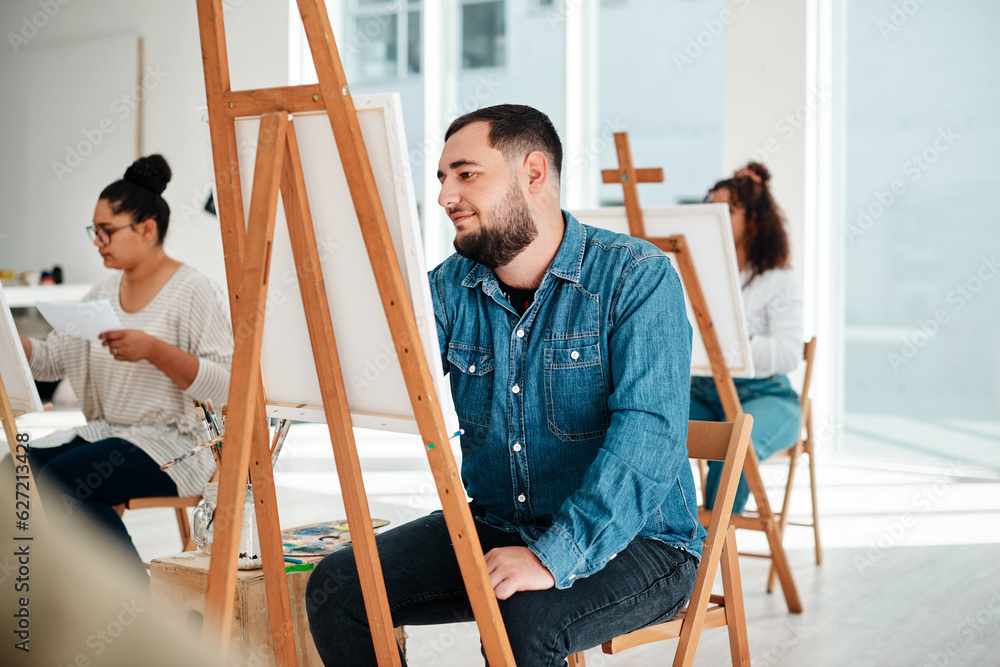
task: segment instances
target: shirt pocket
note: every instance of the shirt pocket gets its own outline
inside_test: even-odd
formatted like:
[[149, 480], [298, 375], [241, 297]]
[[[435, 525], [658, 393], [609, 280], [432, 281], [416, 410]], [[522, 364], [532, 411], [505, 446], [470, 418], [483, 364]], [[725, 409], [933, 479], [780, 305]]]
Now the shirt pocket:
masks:
[[605, 437], [609, 423], [601, 350], [599, 343], [594, 345], [568, 348], [548, 348], [544, 350], [544, 381], [547, 424], [550, 431], [560, 440], [566, 442], [587, 440]]
[[448, 347], [449, 374], [456, 412], [460, 420], [485, 427], [489, 427], [492, 404], [494, 369], [494, 354], [492, 350], [482, 347], [451, 343]]

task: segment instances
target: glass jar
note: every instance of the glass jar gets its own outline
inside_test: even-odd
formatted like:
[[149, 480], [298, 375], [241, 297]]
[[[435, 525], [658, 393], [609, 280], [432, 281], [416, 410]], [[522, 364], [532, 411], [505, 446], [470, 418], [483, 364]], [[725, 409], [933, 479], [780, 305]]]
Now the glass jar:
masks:
[[[239, 555], [238, 568], [242, 570], [258, 569], [262, 566], [252, 490], [252, 486], [247, 483], [245, 492], [243, 514], [238, 551]], [[195, 508], [193, 516], [192, 539], [202, 552], [210, 555], [212, 550], [213, 531], [216, 515], [218, 483], [210, 482], [205, 485], [201, 500]]]

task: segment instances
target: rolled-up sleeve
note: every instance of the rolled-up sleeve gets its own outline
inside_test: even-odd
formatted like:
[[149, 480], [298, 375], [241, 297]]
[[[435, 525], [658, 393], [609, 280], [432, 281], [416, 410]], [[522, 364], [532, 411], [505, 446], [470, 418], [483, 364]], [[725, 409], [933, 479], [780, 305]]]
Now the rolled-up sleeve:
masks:
[[229, 387], [233, 349], [232, 327], [220, 300], [207, 281], [199, 284], [192, 290], [190, 307], [181, 320], [181, 340], [186, 341], [187, 352], [198, 357], [199, 367], [196, 377], [183, 394], [195, 400], [209, 399], [220, 405], [228, 400]]

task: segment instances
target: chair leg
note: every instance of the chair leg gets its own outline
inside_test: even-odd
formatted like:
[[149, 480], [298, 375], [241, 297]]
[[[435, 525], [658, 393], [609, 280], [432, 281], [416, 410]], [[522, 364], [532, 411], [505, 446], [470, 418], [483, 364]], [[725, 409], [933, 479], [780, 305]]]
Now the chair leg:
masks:
[[802, 604], [797, 589], [789, 562], [778, 531], [778, 525], [770, 508], [765, 486], [762, 479], [756, 454], [752, 447], [748, 447], [743, 470], [751, 492], [757, 501], [759, 520], [763, 531], [767, 539], [773, 565], [777, 569], [777, 574], [789, 611], [793, 613], [802, 613]]
[[190, 526], [185, 508], [177, 507], [175, 510], [177, 518], [178, 526], [181, 537], [183, 551], [193, 551], [195, 547], [194, 543], [191, 537], [191, 533]]
[[698, 463], [702, 497], [702, 506], [706, 506], [707, 498], [705, 497], [707, 484], [707, 472], [708, 470], [706, 461], [699, 458]]
[[[786, 484], [782, 506], [778, 523], [778, 535], [782, 541], [788, 520], [790, 504], [790, 499], [794, 481], [794, 477], [797, 461], [799, 454], [799, 443], [796, 443], [791, 452], [789, 459], [789, 463], [788, 478]], [[773, 592], [777, 577], [777, 573], [772, 560], [766, 589], [768, 593]]]
[[811, 437], [807, 442], [807, 451], [809, 460], [810, 487], [811, 491], [813, 522], [813, 526], [815, 543], [816, 565], [822, 564], [822, 551], [820, 539], [819, 524], [819, 514], [818, 510], [815, 453], [812, 444]]
[[721, 559], [721, 572], [725, 602], [727, 628], [729, 633], [732, 665], [736, 667], [750, 667], [750, 657], [744, 603], [736, 543], [735, 527], [730, 525], [728, 529]]
[[585, 657], [583, 651], [575, 654], [568, 656], [567, 661], [567, 667], [585, 667]]

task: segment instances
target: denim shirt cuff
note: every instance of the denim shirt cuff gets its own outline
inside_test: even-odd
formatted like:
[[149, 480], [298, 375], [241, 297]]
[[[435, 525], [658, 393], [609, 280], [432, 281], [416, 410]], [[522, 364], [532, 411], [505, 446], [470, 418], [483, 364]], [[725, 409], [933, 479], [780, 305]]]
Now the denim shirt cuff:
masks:
[[527, 547], [537, 556], [552, 575], [557, 589], [564, 589], [569, 588], [580, 574], [585, 558], [576, 545], [560, 526], [556, 523], [535, 542]]

